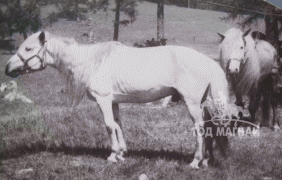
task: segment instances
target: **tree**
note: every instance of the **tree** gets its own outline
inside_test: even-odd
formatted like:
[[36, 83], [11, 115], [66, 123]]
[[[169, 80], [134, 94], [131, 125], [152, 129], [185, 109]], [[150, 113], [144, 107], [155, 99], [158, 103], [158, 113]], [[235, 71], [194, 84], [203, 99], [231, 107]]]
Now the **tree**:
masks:
[[120, 13], [121, 11], [125, 13], [126, 15], [130, 17], [131, 23], [132, 23], [136, 20], [137, 12], [136, 8], [137, 6], [137, 1], [135, 0], [116, 0], [116, 9], [114, 11], [116, 12], [115, 16], [114, 27], [114, 35], [113, 40], [116, 41], [118, 40], [119, 25], [120, 21]]
[[[267, 3], [262, 0], [247, 0], [249, 1], [241, 0], [236, 0], [234, 4], [237, 8], [233, 9], [233, 10], [226, 19], [227, 20], [231, 19], [235, 19], [238, 17], [243, 20], [240, 24], [243, 28], [250, 25], [251, 24], [256, 22], [260, 19], [264, 19], [266, 27], [265, 30], [266, 38], [272, 45], [277, 46], [278, 34], [278, 17], [272, 14], [279, 14], [279, 13], [275, 7]], [[252, 10], [250, 11], [247, 10]]]
[[59, 12], [58, 16], [64, 18], [66, 18], [70, 20], [77, 20], [80, 16], [80, 10], [78, 5], [80, 4], [84, 4], [88, 6], [90, 10], [94, 4], [94, 6], [96, 5], [96, 1], [92, 1], [80, 0], [59, 0], [55, 1], [51, 0], [44, 0], [48, 2], [46, 3], [52, 4], [56, 4], [57, 8], [58, 8]]
[[114, 25], [114, 35], [113, 39], [114, 41], [118, 41], [119, 24], [120, 10], [120, 5], [121, 1], [120, 3], [121, 0], [117, 0], [116, 3], [116, 8], [115, 12], [116, 10]]
[[[100, 0], [98, 4], [97, 6], [96, 4], [96, 8], [99, 10], [103, 9], [104, 11], [105, 13], [106, 11], [106, 19], [108, 19], [108, 12], [109, 0]], [[95, 8], [95, 4], [92, 4], [93, 8]]]
[[38, 4], [39, 4], [40, 0], [28, 0], [24, 3], [23, 3], [19, 0], [12, 0], [8, 1], [0, 1], [1, 6], [6, 8], [5, 12], [1, 12], [1, 18], [2, 20], [1, 25], [8, 28], [6, 29], [9, 33], [10, 36], [14, 33], [18, 32], [22, 34], [23, 34], [24, 38], [26, 38], [28, 32], [34, 32], [38, 30], [41, 26], [42, 25], [40, 17], [40, 8]]
[[[275, 46], [277, 46], [279, 38], [279, 29], [278, 25], [279, 21], [281, 22], [279, 19], [281, 18], [281, 13], [282, 11], [273, 6], [269, 4], [266, 4], [264, 7], [264, 12], [268, 14], [265, 19], [266, 31], [266, 38], [269, 42]], [[276, 15], [277, 13], [277, 17]]]
[[164, 39], [164, 0], [158, 0], [157, 7], [157, 40]]

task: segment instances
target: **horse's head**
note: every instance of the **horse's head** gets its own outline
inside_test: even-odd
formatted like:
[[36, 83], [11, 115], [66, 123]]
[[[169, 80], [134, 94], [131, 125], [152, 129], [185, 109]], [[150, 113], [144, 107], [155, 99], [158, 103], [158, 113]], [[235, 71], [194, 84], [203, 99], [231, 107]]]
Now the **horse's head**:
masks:
[[16, 54], [10, 58], [8, 62], [5, 70], [5, 74], [8, 76], [13, 77], [18, 77], [19, 75], [28, 73], [41, 70], [45, 68], [46, 66], [44, 59], [46, 50], [44, 46], [46, 41], [45, 34], [44, 32], [38, 32], [34, 34], [33, 34], [26, 39], [21, 45], [18, 50]]
[[246, 55], [246, 40], [245, 38], [249, 33], [251, 29], [248, 30], [242, 33], [241, 30], [232, 28], [224, 35], [219, 34], [221, 38], [221, 61], [226, 61], [222, 63], [226, 64], [222, 67], [225, 68], [226, 72], [228, 75], [233, 74], [238, 74], [240, 70], [240, 66], [245, 63], [246, 59], [245, 57]]

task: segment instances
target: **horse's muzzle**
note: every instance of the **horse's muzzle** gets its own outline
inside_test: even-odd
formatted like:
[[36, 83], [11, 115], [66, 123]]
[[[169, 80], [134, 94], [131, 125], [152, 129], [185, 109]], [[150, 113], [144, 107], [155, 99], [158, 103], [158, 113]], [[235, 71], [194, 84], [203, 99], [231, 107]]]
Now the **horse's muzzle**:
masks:
[[239, 68], [236, 68], [232, 69], [228, 69], [227, 73], [228, 72], [230, 74], [238, 74], [239, 72]]
[[229, 59], [227, 67], [227, 72], [230, 73], [236, 73], [238, 74], [240, 69], [241, 63], [242, 60], [238, 59]]
[[11, 77], [14, 78], [15, 78], [22, 74], [20, 70], [19, 69], [15, 69], [11, 71], [10, 70], [10, 65], [8, 64], [5, 69], [5, 73], [6, 75]]
[[5, 73], [6, 75], [14, 78], [19, 76], [20, 75], [18, 71], [16, 70], [10, 71], [10, 67], [9, 64], [8, 64], [5, 69]]

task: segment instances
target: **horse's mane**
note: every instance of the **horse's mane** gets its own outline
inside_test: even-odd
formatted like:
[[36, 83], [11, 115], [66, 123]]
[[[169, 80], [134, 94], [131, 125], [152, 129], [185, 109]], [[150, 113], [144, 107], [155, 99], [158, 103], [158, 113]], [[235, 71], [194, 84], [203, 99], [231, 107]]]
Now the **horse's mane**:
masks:
[[248, 93], [252, 87], [256, 88], [261, 74], [260, 73], [260, 58], [258, 53], [256, 50], [255, 46], [255, 42], [252, 37], [249, 35], [245, 37], [246, 45], [246, 51], [245, 49], [246, 55], [246, 60], [244, 64], [242, 64], [240, 72], [238, 75], [236, 84], [235, 85], [235, 92], [240, 94], [242, 95]]
[[[68, 106], [72, 107], [71, 108], [71, 111], [73, 111], [83, 98], [85, 89], [85, 86], [80, 83], [79, 84], [77, 80], [75, 80], [74, 73], [68, 68], [68, 64], [63, 62], [58, 59], [55, 59], [60, 62], [55, 66], [59, 71], [66, 79], [66, 91], [69, 97], [69, 101]], [[76, 40], [73, 38], [63, 37], [52, 34], [48, 32], [45, 32], [45, 33], [47, 37], [47, 41], [50, 45], [59, 50], [58, 54], [62, 53], [62, 48], [64, 48], [67, 46], [77, 44]], [[55, 58], [59, 58], [59, 55], [56, 55]], [[58, 41], [59, 42], [61, 43], [59, 45]]]
[[55, 39], [61, 41], [67, 45], [73, 44], [77, 44], [77, 41], [73, 38], [63, 37], [52, 34], [46, 31], [45, 32], [46, 36], [51, 39]]

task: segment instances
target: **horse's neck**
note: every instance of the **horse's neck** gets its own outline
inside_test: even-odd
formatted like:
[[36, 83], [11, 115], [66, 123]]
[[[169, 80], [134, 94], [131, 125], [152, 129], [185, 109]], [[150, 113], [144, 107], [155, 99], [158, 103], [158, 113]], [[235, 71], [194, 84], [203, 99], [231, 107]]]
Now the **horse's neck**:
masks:
[[63, 41], [64, 40], [53, 38], [51, 38], [48, 42], [46, 49], [47, 53], [47, 60], [46, 60], [48, 64], [54, 67], [55, 67], [61, 62], [59, 62], [63, 52], [66, 46], [68, 46], [68, 44]]

